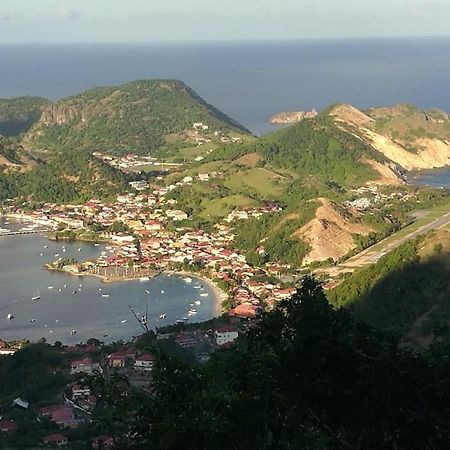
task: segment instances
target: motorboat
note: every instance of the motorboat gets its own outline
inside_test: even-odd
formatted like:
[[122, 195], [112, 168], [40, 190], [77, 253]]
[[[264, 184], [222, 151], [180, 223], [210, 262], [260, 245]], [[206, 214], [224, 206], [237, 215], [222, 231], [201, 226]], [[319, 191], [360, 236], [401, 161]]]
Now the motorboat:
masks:
[[196, 300], [195, 302], [194, 300], [194, 304], [198, 306], [201, 305], [202, 302], [200, 300]]
[[102, 297], [104, 298], [108, 298], [111, 296], [108, 294], [102, 294]]
[[159, 317], [159, 319], [164, 319], [168, 316], [165, 314], [161, 314]]
[[74, 329], [72, 330], [71, 330], [70, 334], [73, 335], [75, 335], [77, 332], [78, 331]]
[[39, 300], [41, 297], [38, 289], [37, 291], [37, 295], [32, 297], [32, 300], [35, 301]]
[[122, 325], [123, 324], [127, 323], [127, 320], [125, 319], [123, 320], [121, 320]]
[[8, 313], [6, 317], [9, 321], [10, 320], [14, 318], [14, 315], [10, 313], [9, 314]]
[[205, 292], [204, 293], [200, 293], [200, 296], [203, 297], [207, 297], [209, 294]]

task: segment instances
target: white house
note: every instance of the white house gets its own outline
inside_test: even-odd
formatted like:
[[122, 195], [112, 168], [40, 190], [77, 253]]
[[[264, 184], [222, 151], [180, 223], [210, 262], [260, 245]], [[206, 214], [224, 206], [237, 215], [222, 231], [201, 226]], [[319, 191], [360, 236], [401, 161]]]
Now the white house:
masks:
[[216, 343], [218, 346], [222, 346], [226, 344], [231, 343], [237, 339], [239, 335], [238, 330], [236, 327], [230, 326], [223, 326], [216, 329], [215, 332]]
[[135, 370], [146, 371], [151, 371], [155, 362], [156, 359], [154, 355], [147, 353], [136, 357], [134, 365]]

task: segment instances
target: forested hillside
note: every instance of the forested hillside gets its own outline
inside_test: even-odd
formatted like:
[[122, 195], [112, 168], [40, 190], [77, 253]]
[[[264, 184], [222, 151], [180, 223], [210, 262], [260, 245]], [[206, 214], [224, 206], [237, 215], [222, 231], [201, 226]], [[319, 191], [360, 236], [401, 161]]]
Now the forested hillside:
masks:
[[450, 437], [449, 418], [448, 361], [444, 359], [434, 360], [401, 351], [394, 340], [353, 319], [350, 313], [330, 307], [321, 288], [307, 277], [291, 300], [284, 301], [268, 314], [230, 349], [217, 351], [205, 365], [188, 365], [160, 352], [153, 373], [152, 396], [128, 387], [118, 379], [94, 383], [96, 393], [102, 397], [95, 419], [107, 429], [113, 429], [121, 436], [127, 436], [121, 442], [124, 448], [180, 449], [184, 448], [199, 449], [371, 449], [414, 450], [446, 448]]
[[43, 110], [50, 102], [44, 98], [27, 96], [29, 97], [20, 97], [8, 99], [0, 99], [0, 135], [7, 136], [16, 136], [29, 130], [32, 125], [39, 120]]
[[236, 131], [248, 133], [243, 127], [207, 103], [186, 85], [180, 81], [172, 80], [142, 80], [119, 86], [98, 87], [60, 101], [47, 107], [38, 123], [31, 129], [26, 138], [26, 144], [36, 150], [46, 151], [72, 149], [109, 152], [117, 154], [131, 152], [142, 154], [151, 154], [165, 146], [173, 145], [178, 139], [177, 134], [192, 129], [193, 123], [202, 123], [208, 127], [208, 133], [219, 131]]
[[424, 238], [409, 242], [388, 254], [377, 263], [356, 272], [328, 295], [333, 304], [350, 308], [358, 317], [379, 329], [390, 332], [403, 338], [405, 344], [417, 347], [440, 343], [450, 347], [450, 232], [445, 228]]

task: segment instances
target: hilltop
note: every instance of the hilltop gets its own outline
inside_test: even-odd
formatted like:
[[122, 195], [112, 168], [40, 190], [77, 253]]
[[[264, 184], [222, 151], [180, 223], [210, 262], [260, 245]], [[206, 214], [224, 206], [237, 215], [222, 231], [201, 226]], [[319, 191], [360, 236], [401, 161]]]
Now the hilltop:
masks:
[[53, 151], [72, 149], [107, 152], [117, 154], [125, 154], [131, 152], [138, 154], [153, 154], [157, 151], [162, 154], [169, 148], [190, 143], [192, 146], [195, 141], [190, 139], [189, 133], [195, 123], [205, 137], [221, 132], [232, 132], [249, 134], [248, 130], [206, 102], [184, 83], [176, 80], [143, 80], [117, 86], [98, 87], [48, 105], [38, 120], [24, 137], [24, 144], [35, 151]]
[[422, 110], [412, 105], [402, 104], [390, 107], [373, 108], [363, 112], [349, 105], [338, 105], [331, 110], [330, 114], [334, 119], [336, 124], [346, 131], [363, 140], [378, 152], [407, 171], [443, 167], [450, 164], [450, 116], [445, 112], [436, 109]]

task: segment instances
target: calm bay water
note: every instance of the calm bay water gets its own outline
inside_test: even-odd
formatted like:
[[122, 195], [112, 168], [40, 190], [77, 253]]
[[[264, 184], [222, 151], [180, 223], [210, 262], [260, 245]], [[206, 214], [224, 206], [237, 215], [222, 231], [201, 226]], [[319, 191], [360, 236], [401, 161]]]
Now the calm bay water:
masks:
[[[98, 255], [104, 248], [88, 244], [52, 242], [41, 235], [0, 236], [0, 339], [10, 340], [23, 338], [33, 340], [44, 337], [51, 342], [59, 340], [65, 343], [76, 343], [93, 337], [106, 341], [127, 339], [142, 333], [142, 329], [130, 311], [129, 304], [133, 307], [137, 313], [144, 313], [148, 305], [149, 324], [151, 328], [172, 323], [187, 316], [190, 304], [196, 300], [201, 300], [202, 304], [194, 307], [198, 310], [192, 321], [204, 321], [216, 315], [216, 303], [213, 291], [205, 284], [204, 291], [193, 288], [198, 280], [194, 279], [192, 283], [186, 283], [183, 279], [176, 277], [161, 276], [145, 282], [136, 281], [112, 283], [103, 283], [100, 279], [89, 277], [75, 277], [62, 273], [48, 271], [42, 268], [44, 263], [55, 259], [55, 254], [65, 257], [73, 257], [79, 260], [89, 259]], [[6, 225], [0, 218], [0, 228], [14, 228], [14, 225]], [[37, 295], [37, 289], [42, 297], [39, 301], [32, 301], [32, 297]], [[200, 297], [200, 292], [208, 292], [208, 297]], [[13, 314], [14, 318], [10, 320], [6, 319], [7, 314]], [[159, 319], [160, 314], [167, 314], [167, 319]], [[75, 336], [70, 335], [73, 329], [78, 330]], [[110, 294], [109, 298], [104, 298], [101, 294]], [[72, 290], [77, 290], [77, 294], [73, 295]]]
[[40, 95], [54, 100], [94, 86], [119, 83], [146, 78], [177, 78], [186, 82], [208, 101], [234, 118], [258, 135], [274, 129], [268, 122], [271, 115], [277, 112], [313, 108], [321, 109], [335, 102], [347, 102], [361, 108], [405, 102], [414, 103], [421, 107], [437, 107], [450, 111], [450, 91], [448, 87], [448, 74], [450, 70], [450, 39], [382, 39], [378, 40], [338, 40], [244, 43], [174, 44], [131, 44], [47, 45], [0, 45], [0, 98], [27, 94]]

